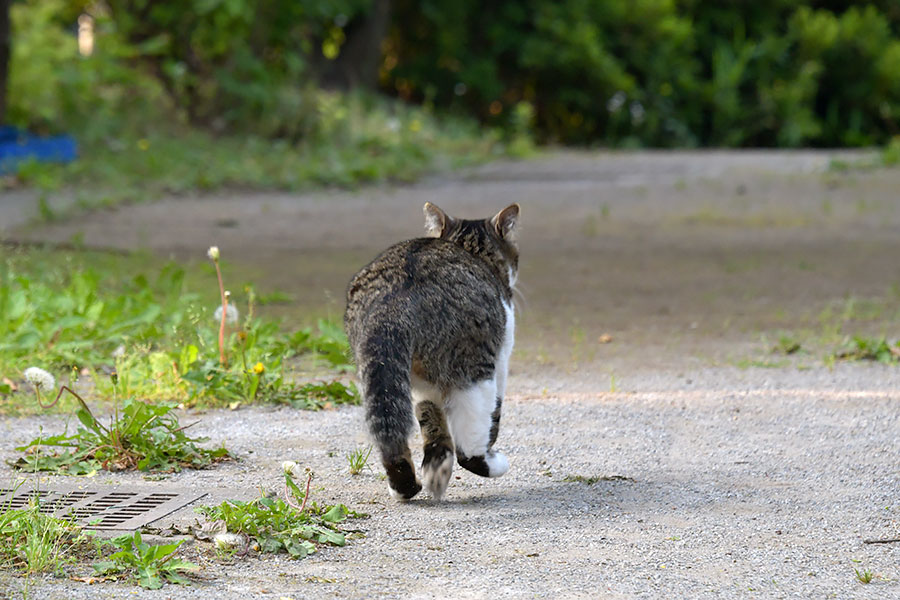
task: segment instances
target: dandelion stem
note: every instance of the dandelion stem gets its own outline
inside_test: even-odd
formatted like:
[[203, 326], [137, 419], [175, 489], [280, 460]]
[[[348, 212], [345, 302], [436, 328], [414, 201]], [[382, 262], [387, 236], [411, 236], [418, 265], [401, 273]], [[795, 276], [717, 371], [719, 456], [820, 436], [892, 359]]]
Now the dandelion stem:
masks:
[[222, 311], [219, 330], [218, 341], [220, 356], [220, 364], [224, 365], [226, 364], [226, 360], [224, 344], [224, 335], [226, 322], [228, 299], [225, 292], [222, 276], [218, 260], [214, 260], [220, 292], [220, 296], [222, 305]]

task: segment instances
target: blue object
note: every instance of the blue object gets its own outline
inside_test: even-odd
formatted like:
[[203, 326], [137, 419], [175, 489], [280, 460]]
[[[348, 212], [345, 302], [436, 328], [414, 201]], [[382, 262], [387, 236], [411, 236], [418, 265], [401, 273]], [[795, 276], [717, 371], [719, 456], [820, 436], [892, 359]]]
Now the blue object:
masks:
[[43, 162], [69, 162], [77, 158], [77, 145], [74, 139], [70, 136], [39, 137], [11, 126], [0, 126], [0, 174], [14, 173], [20, 163], [29, 160], [35, 160]]

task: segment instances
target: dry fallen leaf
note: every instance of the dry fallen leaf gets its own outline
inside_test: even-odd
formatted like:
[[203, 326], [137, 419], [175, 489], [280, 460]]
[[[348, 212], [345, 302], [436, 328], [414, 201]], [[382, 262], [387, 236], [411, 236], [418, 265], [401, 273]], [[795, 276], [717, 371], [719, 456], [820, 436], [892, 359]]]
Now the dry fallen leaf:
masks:
[[609, 334], [603, 334], [599, 336], [598, 341], [601, 344], [607, 344], [613, 341], [613, 337]]
[[210, 541], [216, 536], [227, 532], [227, 527], [224, 520], [218, 520], [214, 521], [207, 521], [200, 523], [199, 521], [194, 524], [192, 528], [192, 532], [195, 538], [199, 540]]

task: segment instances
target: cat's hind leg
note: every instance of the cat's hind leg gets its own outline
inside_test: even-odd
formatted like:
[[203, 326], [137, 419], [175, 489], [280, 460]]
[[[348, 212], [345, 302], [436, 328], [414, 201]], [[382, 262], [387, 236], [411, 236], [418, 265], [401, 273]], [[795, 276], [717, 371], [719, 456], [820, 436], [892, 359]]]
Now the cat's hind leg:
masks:
[[478, 475], [486, 477], [498, 477], [506, 473], [509, 467], [508, 459], [502, 454], [491, 449], [496, 434], [492, 435], [495, 421], [494, 417], [495, 411], [499, 421], [497, 380], [489, 379], [477, 383], [468, 388], [451, 392], [446, 407], [450, 428], [456, 447], [457, 462], [464, 468]]
[[425, 400], [416, 403], [416, 416], [420, 424], [423, 437], [423, 445], [424, 453], [422, 465], [423, 481], [434, 499], [439, 500], [444, 494], [447, 488], [452, 471], [454, 456], [453, 442], [449, 430], [444, 412], [437, 402]]

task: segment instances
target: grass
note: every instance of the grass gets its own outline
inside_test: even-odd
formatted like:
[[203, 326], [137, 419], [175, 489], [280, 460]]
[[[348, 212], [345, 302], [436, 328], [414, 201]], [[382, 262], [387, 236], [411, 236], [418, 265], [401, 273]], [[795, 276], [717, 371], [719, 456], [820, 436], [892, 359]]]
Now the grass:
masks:
[[809, 368], [811, 357], [818, 357], [826, 367], [832, 368], [838, 361], [870, 361], [892, 364], [900, 364], [900, 339], [888, 336], [885, 332], [896, 331], [895, 324], [900, 317], [898, 285], [893, 284], [883, 296], [864, 298], [852, 296], [828, 303], [824, 308], [800, 318], [782, 315], [777, 318], [789, 328], [761, 335], [761, 340], [768, 356], [753, 356], [737, 359], [731, 362], [740, 368], [759, 367], [786, 367]]
[[[12, 508], [10, 504], [0, 505], [0, 568], [10, 569], [27, 576], [45, 573], [57, 575], [62, 573], [65, 567], [99, 552], [100, 543], [93, 535], [83, 531], [76, 525], [68, 520], [56, 518], [41, 512], [39, 501], [36, 496], [28, 505], [22, 508]], [[17, 490], [25, 482], [21, 480], [12, 487]]]
[[[342, 381], [341, 374], [349, 369], [349, 348], [341, 327], [324, 319], [315, 326], [286, 332], [278, 320], [264, 316], [253, 285], [244, 285], [232, 298], [230, 305], [238, 309], [239, 317], [222, 331], [224, 348], [219, 348], [220, 323], [212, 316], [219, 304], [213, 269], [169, 263], [162, 266], [145, 257], [104, 256], [95, 252], [52, 253], [39, 250], [13, 250], [0, 263], [0, 326], [0, 386], [0, 413], [21, 408], [20, 395], [13, 392], [26, 366], [40, 366], [71, 382], [73, 373], [88, 372], [91, 385], [90, 397], [107, 400], [117, 396], [172, 401], [186, 405], [231, 406], [252, 402], [286, 403], [303, 408], [320, 408], [336, 404], [357, 402], [356, 389]], [[312, 360], [333, 372], [332, 378], [319, 381], [294, 382], [286, 363], [302, 356]], [[119, 378], [115, 387], [104, 373], [115, 371]]]
[[[344, 95], [325, 91], [316, 91], [315, 129], [298, 141], [225, 133], [217, 135], [181, 124], [166, 126], [172, 118], [162, 115], [155, 121], [143, 115], [129, 115], [122, 123], [106, 125], [104, 135], [90, 134], [80, 136], [79, 159], [65, 166], [34, 162], [22, 164], [14, 184], [36, 187], [49, 194], [65, 187], [77, 191], [77, 205], [83, 209], [156, 198], [164, 195], [211, 191], [223, 188], [297, 190], [320, 186], [350, 187], [369, 182], [388, 181], [411, 181], [428, 172], [481, 163], [506, 150], [495, 134], [480, 130], [474, 122], [452, 118], [440, 119], [424, 109], [361, 94]], [[45, 219], [59, 218], [44, 200], [42, 214]]]
[[184, 431], [189, 426], [180, 426], [171, 406], [147, 404], [129, 399], [119, 407], [118, 403], [108, 425], [104, 425], [77, 394], [65, 387], [61, 391], [69, 391], [80, 403], [75, 415], [81, 424], [74, 435], [63, 434], [47, 437], [42, 436], [16, 449], [26, 454], [11, 464], [16, 468], [29, 472], [46, 471], [76, 475], [89, 475], [101, 469], [112, 471], [134, 469], [149, 472], [163, 472], [180, 471], [183, 467], [203, 468], [232, 456], [224, 447], [213, 449], [200, 448], [196, 444], [208, 441], [207, 438], [189, 438]]
[[24, 574], [53, 573], [61, 572], [62, 566], [68, 559], [68, 554], [77, 529], [71, 523], [42, 514], [37, 503], [33, 502], [23, 509], [12, 509], [8, 507], [0, 513], [0, 565], [20, 571]]
[[347, 459], [349, 464], [349, 471], [351, 475], [356, 475], [360, 474], [367, 464], [372, 451], [372, 446], [368, 446], [367, 448], [358, 448], [347, 455]]
[[894, 167], [900, 164], [900, 136], [896, 136], [882, 148], [874, 156], [850, 161], [839, 159], [832, 159], [829, 165], [829, 170], [841, 172], [865, 170], [871, 170], [879, 168]]
[[855, 569], [856, 580], [863, 584], [869, 584], [873, 580], [874, 576], [873, 572], [869, 570], [865, 570], [861, 571]]

